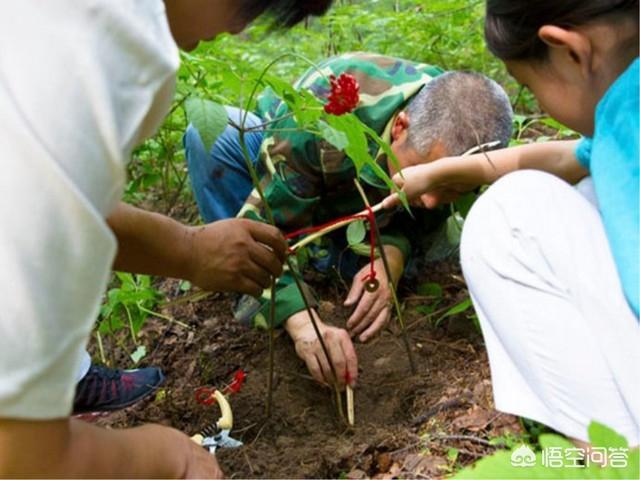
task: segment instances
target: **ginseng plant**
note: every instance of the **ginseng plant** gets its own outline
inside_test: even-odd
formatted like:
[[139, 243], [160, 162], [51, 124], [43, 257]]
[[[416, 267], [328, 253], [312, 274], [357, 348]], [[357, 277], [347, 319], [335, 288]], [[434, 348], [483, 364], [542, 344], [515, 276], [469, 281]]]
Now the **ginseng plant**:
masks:
[[[280, 132], [308, 132], [323, 139], [339, 150], [343, 151], [354, 162], [358, 176], [364, 165], [369, 165], [380, 179], [393, 191], [399, 191], [387, 174], [378, 164], [369, 152], [369, 142], [373, 141], [399, 169], [398, 161], [387, 143], [382, 140], [376, 132], [361, 122], [352, 112], [358, 103], [358, 84], [352, 76], [343, 74], [337, 78], [332, 75], [328, 79], [325, 72], [303, 56], [293, 53], [280, 55], [259, 72], [251, 72], [240, 79], [231, 74], [228, 86], [238, 88], [244, 113], [239, 124], [229, 119], [226, 110], [220, 104], [208, 99], [193, 97], [188, 98], [185, 103], [187, 118], [199, 131], [206, 150], [210, 149], [229, 124], [238, 130], [240, 144], [247, 168], [251, 177], [255, 194], [260, 198], [266, 219], [272, 225], [276, 225], [274, 215], [265, 195], [248, 150], [245, 137], [248, 132], [259, 131], [269, 134]], [[325, 104], [308, 90], [296, 90], [288, 83], [270, 74], [269, 70], [285, 57], [294, 57], [311, 66], [332, 88]], [[286, 112], [253, 127], [246, 127], [247, 116], [254, 104], [260, 88], [269, 88], [287, 107]], [[344, 420], [341, 398], [337, 382], [336, 371], [310, 306], [293, 258], [289, 255], [285, 263], [304, 301], [306, 310], [333, 374], [335, 402], [340, 418]], [[372, 231], [377, 229], [373, 215], [380, 207], [369, 208], [366, 198], [367, 210], [330, 223], [325, 227], [316, 227], [314, 233], [291, 247], [291, 252], [336, 229], [363, 218], [369, 219]], [[267, 417], [271, 414], [273, 385], [274, 357], [274, 328], [276, 291], [275, 286], [276, 279], [272, 277], [270, 290], [269, 335], [269, 369], [266, 408]], [[383, 250], [380, 245], [380, 250], [384, 262], [412, 372], [415, 368], [394, 285], [390, 277]], [[242, 88], [246, 81], [253, 81], [253, 86], [247, 100], [242, 102]], [[264, 172], [277, 175], [274, 165], [262, 154]], [[403, 204], [408, 208], [405, 198], [400, 194]]]

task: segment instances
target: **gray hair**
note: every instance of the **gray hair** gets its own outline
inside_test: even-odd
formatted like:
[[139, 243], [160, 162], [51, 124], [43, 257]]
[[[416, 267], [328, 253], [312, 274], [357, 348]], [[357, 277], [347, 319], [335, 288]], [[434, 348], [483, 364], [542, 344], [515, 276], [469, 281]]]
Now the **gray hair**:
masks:
[[427, 84], [410, 101], [405, 110], [409, 118], [408, 137], [408, 145], [412, 147], [421, 155], [427, 155], [435, 141], [442, 142], [447, 155], [460, 155], [475, 146], [494, 141], [500, 141], [500, 147], [508, 146], [512, 131], [513, 113], [508, 96], [502, 88], [494, 81], [481, 74], [461, 71], [451, 71], [436, 77]]

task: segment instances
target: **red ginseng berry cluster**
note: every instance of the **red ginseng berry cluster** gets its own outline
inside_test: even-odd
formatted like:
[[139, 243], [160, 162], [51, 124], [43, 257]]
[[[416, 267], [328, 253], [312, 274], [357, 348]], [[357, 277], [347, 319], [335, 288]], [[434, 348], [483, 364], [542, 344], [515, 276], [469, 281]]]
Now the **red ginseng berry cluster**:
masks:
[[355, 77], [349, 74], [343, 73], [338, 77], [331, 74], [330, 79], [331, 92], [328, 97], [328, 102], [324, 107], [324, 111], [329, 114], [340, 115], [351, 112], [355, 109], [359, 101], [359, 85]]

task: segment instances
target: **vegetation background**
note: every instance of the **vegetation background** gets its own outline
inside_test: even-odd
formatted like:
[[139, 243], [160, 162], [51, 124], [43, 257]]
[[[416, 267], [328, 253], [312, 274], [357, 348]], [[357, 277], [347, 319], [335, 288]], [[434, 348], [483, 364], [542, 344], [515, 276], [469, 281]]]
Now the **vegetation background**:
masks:
[[[437, 65], [447, 70], [470, 70], [482, 72], [502, 84], [508, 91], [518, 112], [527, 115], [538, 113], [531, 95], [523, 91], [508, 75], [503, 66], [485, 50], [483, 38], [483, 1], [445, 0], [372, 0], [337, 0], [327, 16], [311, 19], [287, 32], [273, 32], [263, 23], [258, 23], [239, 36], [224, 36], [213, 42], [203, 43], [195, 51], [183, 54], [179, 75], [176, 99], [170, 115], [157, 135], [138, 149], [129, 167], [130, 180], [126, 199], [135, 204], [153, 203], [155, 207], [169, 213], [181, 202], [193, 202], [188, 183], [181, 138], [187, 123], [182, 105], [188, 96], [197, 95], [210, 98], [222, 104], [240, 106], [242, 102], [242, 80], [252, 71], [258, 70], [283, 53], [292, 52], [317, 62], [334, 55], [352, 51], [368, 51]], [[284, 80], [292, 82], [309, 67], [299, 58], [288, 57], [277, 64], [271, 72]]]

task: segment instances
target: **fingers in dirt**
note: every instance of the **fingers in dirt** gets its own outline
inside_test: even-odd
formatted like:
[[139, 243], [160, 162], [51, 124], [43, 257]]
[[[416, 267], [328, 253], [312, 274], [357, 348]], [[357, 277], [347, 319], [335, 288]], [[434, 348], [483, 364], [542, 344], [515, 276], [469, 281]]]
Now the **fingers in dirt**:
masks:
[[[366, 320], [367, 316], [374, 306], [379, 297], [377, 294], [366, 293], [361, 298], [355, 310], [348, 319], [346, 326], [352, 333], [364, 321]], [[365, 326], [369, 324], [374, 319], [372, 318]]]
[[352, 337], [360, 334], [369, 327], [373, 323], [377, 320], [381, 312], [389, 306], [382, 298], [378, 297], [373, 305], [369, 309], [359, 322], [352, 328], [350, 330]]
[[364, 283], [360, 277], [361, 276], [357, 276], [353, 281], [352, 286], [343, 305], [347, 306], [351, 306], [360, 299], [364, 291]]
[[391, 310], [389, 306], [385, 306], [375, 319], [364, 332], [360, 335], [359, 340], [364, 343], [371, 339], [375, 334], [385, 326], [388, 321], [390, 317]]
[[320, 383], [324, 384], [329, 386], [334, 384], [333, 376], [330, 365], [324, 353], [325, 352], [321, 350], [315, 354], [321, 370], [322, 376]]
[[[344, 388], [345, 381], [347, 370], [347, 363], [342, 345], [344, 336], [348, 337], [347, 332], [341, 329], [334, 330], [330, 330], [325, 333], [325, 343], [326, 345], [337, 376], [337, 381], [338, 385], [341, 389]], [[334, 378], [332, 374], [330, 378]]]
[[319, 360], [315, 354], [310, 353], [306, 360], [307, 367], [312, 377], [319, 383], [326, 386], [327, 385], [323, 373]]

